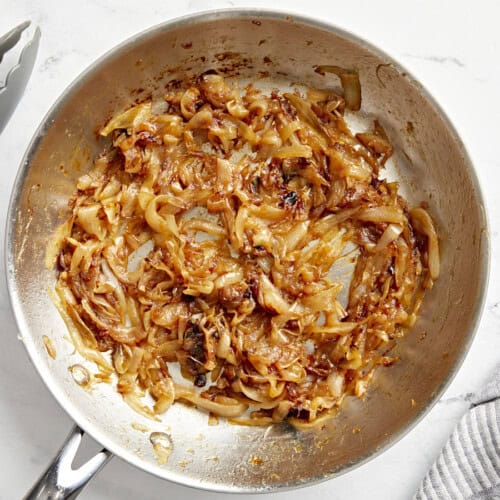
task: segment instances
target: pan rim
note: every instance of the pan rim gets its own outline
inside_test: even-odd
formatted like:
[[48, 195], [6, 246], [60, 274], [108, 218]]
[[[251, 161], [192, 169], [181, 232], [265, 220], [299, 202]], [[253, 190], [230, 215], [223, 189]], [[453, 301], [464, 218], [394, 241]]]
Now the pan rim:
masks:
[[[185, 486], [211, 491], [227, 493], [259, 493], [288, 490], [311, 485], [339, 476], [361, 466], [390, 448], [412, 430], [434, 406], [455, 377], [463, 363], [475, 337], [485, 305], [488, 288], [491, 254], [491, 244], [489, 236], [489, 222], [484, 195], [470, 155], [457, 130], [441, 106], [413, 74], [387, 53], [349, 31], [341, 28], [333, 23], [322, 21], [313, 17], [278, 9], [244, 8], [230, 8], [204, 11], [167, 20], [133, 35], [104, 53], [76, 77], [50, 107], [35, 131], [25, 152], [13, 184], [6, 221], [5, 244], [5, 258], [7, 286], [11, 307], [29, 357], [46, 386], [59, 404], [74, 421], [87, 433], [114, 454], [134, 466], [157, 477]], [[193, 479], [183, 474], [163, 469], [164, 473], [160, 474], [158, 468], [121, 446], [117, 445], [72, 402], [57, 383], [52, 383], [47, 367], [37, 354], [33, 343], [24, 341], [28, 326], [20, 305], [16, 280], [13, 241], [17, 218], [16, 214], [21, 192], [32, 159], [48, 128], [66, 100], [83, 85], [87, 79], [113, 56], [141, 41], [145, 41], [161, 32], [192, 24], [223, 19], [240, 19], [251, 18], [292, 22], [334, 33], [385, 59], [399, 71], [406, 73], [411, 80], [418, 85], [420, 91], [429, 104], [440, 116], [455, 140], [463, 155], [478, 202], [482, 208], [484, 229], [480, 248], [481, 272], [478, 299], [472, 317], [470, 330], [465, 340], [463, 348], [443, 382], [414, 418], [385, 440], [382, 446], [368, 452], [354, 463], [347, 464], [318, 477], [259, 487], [240, 486]]]

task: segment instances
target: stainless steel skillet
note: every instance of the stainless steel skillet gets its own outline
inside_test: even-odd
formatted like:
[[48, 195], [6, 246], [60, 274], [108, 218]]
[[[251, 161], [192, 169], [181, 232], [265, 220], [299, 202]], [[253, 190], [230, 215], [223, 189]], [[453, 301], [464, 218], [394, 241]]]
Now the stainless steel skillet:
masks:
[[[470, 344], [482, 307], [487, 279], [489, 252], [484, 205], [472, 164], [456, 132], [434, 100], [408, 72], [378, 49], [339, 29], [311, 19], [269, 11], [225, 10], [185, 17], [154, 27], [117, 47], [86, 70], [57, 101], [40, 126], [27, 151], [13, 189], [7, 224], [7, 279], [14, 312], [28, 353], [47, 386], [77, 424], [110, 451], [100, 454], [84, 469], [68, 474], [72, 454], [81, 433], [76, 429], [60, 460], [34, 489], [31, 498], [69, 498], [75, 495], [111, 453], [159, 477], [190, 486], [228, 492], [262, 492], [296, 487], [330, 478], [363, 463], [399, 439], [431, 408], [456, 372]], [[46, 292], [54, 285], [54, 273], [45, 268], [44, 255], [48, 239], [64, 218], [67, 200], [74, 188], [74, 184], [103, 146], [93, 134], [112, 114], [151, 94], [159, 95], [166, 84], [213, 68], [245, 81], [257, 78], [272, 88], [296, 82], [318, 87], [339, 86], [333, 75], [327, 78], [314, 72], [314, 65], [331, 64], [359, 70], [363, 95], [362, 109], [367, 122], [375, 117], [381, 120], [398, 152], [389, 175], [398, 179], [411, 203], [426, 202], [438, 226], [441, 242], [442, 276], [425, 299], [421, 317], [396, 350], [402, 361], [378, 372], [365, 401], [349, 400], [340, 415], [323, 427], [300, 432], [285, 425], [263, 428], [238, 427], [222, 423], [208, 427], [206, 414], [178, 403], [158, 423], [147, 421], [132, 411], [109, 384], [97, 384], [88, 392], [76, 384], [67, 366], [85, 363], [74, 352], [63, 323]], [[148, 436], [154, 431], [169, 434], [174, 450], [167, 464], [159, 466]], [[42, 337], [48, 337], [57, 355], [54, 360], [48, 355]]]

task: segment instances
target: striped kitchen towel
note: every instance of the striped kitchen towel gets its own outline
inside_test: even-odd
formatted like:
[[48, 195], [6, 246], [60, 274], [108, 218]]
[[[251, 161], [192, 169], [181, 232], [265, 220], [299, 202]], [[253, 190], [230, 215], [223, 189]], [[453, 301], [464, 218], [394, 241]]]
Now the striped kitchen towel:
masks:
[[496, 371], [494, 378], [477, 397], [473, 398], [471, 407], [458, 424], [435, 462], [422, 482], [413, 500], [500, 500], [500, 366]]

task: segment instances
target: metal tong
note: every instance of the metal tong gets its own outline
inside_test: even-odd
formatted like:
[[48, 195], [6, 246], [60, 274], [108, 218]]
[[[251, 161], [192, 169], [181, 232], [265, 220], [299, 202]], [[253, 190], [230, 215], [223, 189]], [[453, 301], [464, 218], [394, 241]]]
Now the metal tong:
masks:
[[[0, 87], [0, 134], [4, 128], [22, 96], [33, 69], [38, 49], [41, 32], [39, 28], [36, 28], [33, 38], [24, 46], [21, 53], [17, 64], [12, 67], [7, 74], [4, 85]], [[0, 65], [5, 54], [18, 43], [24, 30], [30, 26], [31, 21], [26, 21], [21, 24], [4, 35], [0, 37]]]

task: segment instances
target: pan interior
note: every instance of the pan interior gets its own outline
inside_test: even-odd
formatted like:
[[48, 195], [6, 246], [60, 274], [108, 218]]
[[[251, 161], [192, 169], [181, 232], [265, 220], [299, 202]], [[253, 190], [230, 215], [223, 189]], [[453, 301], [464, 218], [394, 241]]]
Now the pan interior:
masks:
[[[461, 361], [477, 321], [486, 279], [487, 247], [483, 206], [472, 167], [455, 131], [417, 83], [384, 54], [345, 33], [314, 22], [278, 14], [224, 12], [175, 21], [153, 29], [114, 50], [85, 73], [58, 102], [33, 141], [16, 184], [9, 217], [8, 279], [14, 308], [28, 352], [52, 392], [77, 423], [117, 455], [158, 476], [192, 486], [227, 491], [264, 491], [284, 486], [295, 486], [333, 476], [367, 459], [401, 435], [436, 398]], [[359, 70], [363, 94], [362, 123], [350, 123], [363, 128], [375, 117], [381, 121], [397, 151], [387, 176], [399, 180], [410, 205], [426, 202], [438, 228], [441, 242], [442, 274], [434, 288], [426, 295], [420, 320], [398, 345], [399, 364], [379, 370], [364, 402], [349, 398], [340, 415], [322, 427], [299, 432], [284, 424], [265, 428], [232, 426], [221, 420], [217, 426], [208, 426], [206, 413], [178, 403], [158, 422], [149, 421], [131, 410], [109, 384], [99, 384], [86, 391], [75, 383], [67, 367], [78, 363], [96, 371], [75, 353], [64, 324], [46, 292], [54, 286], [55, 274], [44, 267], [45, 248], [51, 235], [64, 218], [76, 179], [90, 167], [93, 157], [104, 148], [93, 132], [115, 113], [151, 95], [158, 95], [168, 83], [215, 69], [242, 82], [257, 79], [262, 86], [281, 89], [298, 84], [337, 88], [339, 83], [333, 75], [325, 77], [314, 72], [314, 65], [331, 64]], [[166, 465], [159, 465], [149, 439], [150, 432], [166, 432], [172, 439], [173, 451]], [[48, 356], [41, 337], [49, 337], [57, 354], [55, 361]]]

